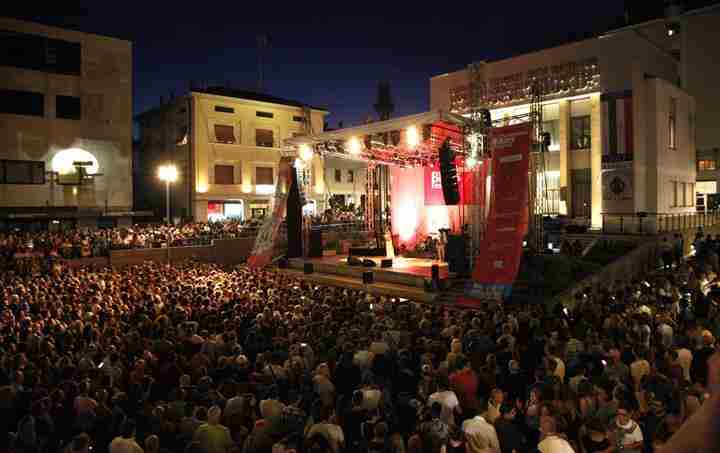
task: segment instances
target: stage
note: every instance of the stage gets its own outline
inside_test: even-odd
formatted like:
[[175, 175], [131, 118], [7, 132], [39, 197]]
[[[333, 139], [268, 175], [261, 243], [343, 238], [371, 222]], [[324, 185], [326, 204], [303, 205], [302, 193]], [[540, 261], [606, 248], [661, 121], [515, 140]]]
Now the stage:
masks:
[[382, 268], [380, 263], [386, 257], [371, 257], [355, 256], [361, 260], [370, 259], [377, 265], [373, 267], [357, 266], [352, 266], [347, 263], [348, 255], [338, 255], [315, 258], [295, 258], [288, 260], [288, 265], [291, 270], [304, 272], [306, 263], [312, 264], [313, 272], [305, 275], [323, 276], [326, 280], [339, 277], [338, 284], [345, 285], [350, 280], [356, 280], [363, 285], [363, 272], [373, 272], [373, 285], [384, 285], [390, 287], [413, 289], [413, 292], [425, 290], [426, 281], [432, 280], [432, 265], [438, 265], [439, 271], [439, 278], [441, 282], [451, 277], [447, 263], [442, 263], [436, 260], [420, 258], [408, 258], [398, 257], [394, 258], [392, 267]]

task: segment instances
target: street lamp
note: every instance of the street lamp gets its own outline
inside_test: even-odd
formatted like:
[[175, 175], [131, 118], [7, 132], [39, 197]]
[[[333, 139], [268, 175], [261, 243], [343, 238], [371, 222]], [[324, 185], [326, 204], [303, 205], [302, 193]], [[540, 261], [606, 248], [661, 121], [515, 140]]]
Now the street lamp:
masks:
[[165, 182], [166, 186], [166, 220], [169, 225], [171, 223], [170, 210], [170, 183], [177, 181], [178, 176], [178, 172], [176, 166], [171, 164], [166, 165], [158, 167], [158, 175], [159, 179]]

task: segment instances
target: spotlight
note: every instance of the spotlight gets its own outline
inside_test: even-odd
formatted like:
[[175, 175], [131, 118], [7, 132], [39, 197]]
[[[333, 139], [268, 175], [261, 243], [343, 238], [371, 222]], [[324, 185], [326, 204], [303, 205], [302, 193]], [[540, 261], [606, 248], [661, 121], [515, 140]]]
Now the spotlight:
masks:
[[299, 156], [302, 160], [307, 162], [311, 160], [313, 156], [313, 152], [310, 146], [306, 144], [302, 144], [299, 148]]
[[471, 156], [469, 157], [467, 157], [465, 162], [467, 167], [469, 168], [473, 168], [477, 163], [477, 159], [475, 157]]
[[359, 140], [355, 137], [351, 137], [348, 141], [348, 144], [347, 144], [350, 154], [355, 155], [360, 155], [362, 146]]
[[409, 148], [414, 148], [418, 146], [420, 139], [417, 127], [415, 126], [409, 126], [406, 131], [406, 143]]

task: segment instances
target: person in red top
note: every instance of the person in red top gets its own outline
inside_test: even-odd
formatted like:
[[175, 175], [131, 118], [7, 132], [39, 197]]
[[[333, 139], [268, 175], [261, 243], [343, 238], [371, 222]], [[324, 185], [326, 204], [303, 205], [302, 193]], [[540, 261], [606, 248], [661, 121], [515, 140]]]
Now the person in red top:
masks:
[[462, 418], [466, 419], [474, 417], [477, 413], [480, 405], [477, 394], [479, 385], [478, 377], [466, 359], [461, 357], [458, 361], [457, 365], [459, 370], [450, 376], [450, 384], [452, 389], [458, 397], [462, 411]]

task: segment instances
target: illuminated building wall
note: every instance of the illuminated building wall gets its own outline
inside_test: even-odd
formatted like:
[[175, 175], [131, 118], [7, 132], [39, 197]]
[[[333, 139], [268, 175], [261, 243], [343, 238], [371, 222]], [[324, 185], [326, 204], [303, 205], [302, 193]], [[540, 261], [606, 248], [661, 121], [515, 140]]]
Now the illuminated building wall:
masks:
[[[539, 81], [544, 89], [543, 129], [551, 133], [551, 143], [545, 157], [550, 203], [553, 212], [587, 220], [592, 227], [601, 228], [604, 213], [633, 214], [638, 212], [680, 213], [694, 211], [694, 166], [686, 162], [695, 162], [695, 144], [692, 138], [694, 107], [693, 97], [678, 87], [679, 65], [675, 59], [635, 33], [622, 32], [576, 42], [498, 61], [479, 63], [474, 73], [477, 77], [477, 95], [472, 96], [469, 86], [471, 70], [463, 70], [431, 78], [431, 109], [444, 109], [466, 114], [470, 104], [476, 100], [491, 110], [493, 120], [501, 120], [495, 125], [512, 124], [514, 115], [527, 114], [530, 108], [529, 87], [532, 81]], [[675, 133], [678, 139], [675, 147], [668, 143], [670, 104], [675, 106]]]
[[[260, 217], [271, 210], [277, 183], [277, 174], [283, 140], [304, 133], [304, 112], [300, 103], [265, 95], [220, 87], [200, 88], [195, 87], [189, 93], [139, 115], [141, 139], [141, 154], [148, 177], [142, 185], [155, 194], [148, 203], [156, 211], [164, 206], [164, 187], [152, 176], [152, 169], [167, 161], [178, 163], [180, 170], [180, 179], [173, 193], [174, 216], [191, 217], [199, 222], [211, 219]], [[322, 159], [315, 155], [305, 164], [311, 171], [311, 190], [306, 197], [319, 203], [325, 200], [325, 185]], [[323, 129], [325, 110], [312, 108], [310, 112], [313, 130], [320, 133]]]
[[[132, 43], [123, 40], [57, 28], [0, 17], [0, 26], [5, 44], [15, 49], [0, 58], [0, 158], [4, 163], [4, 176], [0, 183], [0, 216], [47, 219], [59, 214], [70, 219], [81, 218], [81, 223], [88, 226], [96, 225], [97, 217], [111, 212], [117, 216], [132, 210]], [[86, 174], [102, 174], [91, 178], [85, 178], [80, 186], [73, 161], [91, 164], [83, 167]]]

